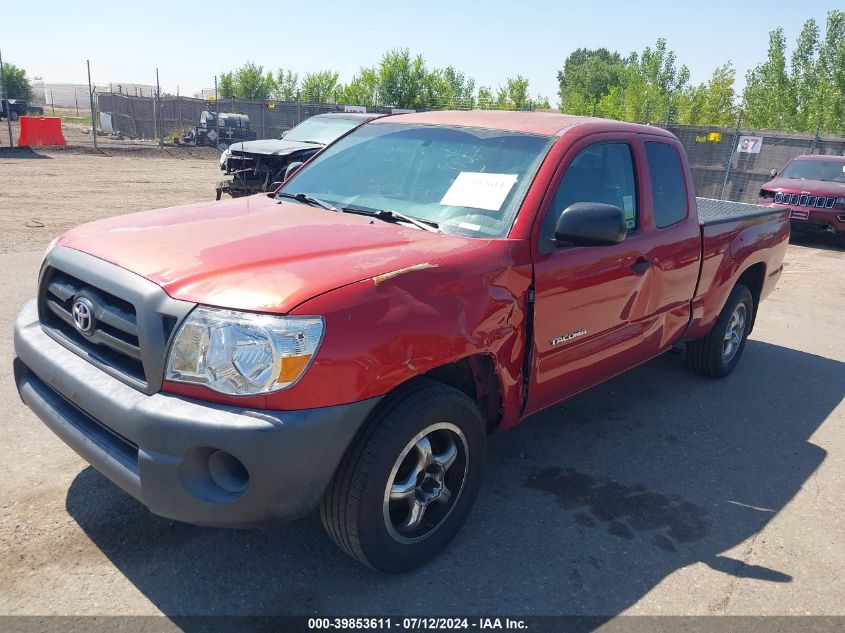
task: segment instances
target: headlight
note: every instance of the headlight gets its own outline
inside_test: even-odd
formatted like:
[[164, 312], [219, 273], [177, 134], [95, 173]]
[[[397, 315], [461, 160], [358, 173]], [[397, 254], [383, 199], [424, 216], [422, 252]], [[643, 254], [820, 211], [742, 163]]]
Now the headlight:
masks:
[[233, 395], [262, 394], [286, 388], [298, 380], [309, 366], [320, 344], [325, 328], [321, 317], [289, 317], [258, 314], [203, 307], [196, 307], [180, 327], [173, 341], [168, 360], [166, 378], [175, 381], [205, 385], [219, 392]]

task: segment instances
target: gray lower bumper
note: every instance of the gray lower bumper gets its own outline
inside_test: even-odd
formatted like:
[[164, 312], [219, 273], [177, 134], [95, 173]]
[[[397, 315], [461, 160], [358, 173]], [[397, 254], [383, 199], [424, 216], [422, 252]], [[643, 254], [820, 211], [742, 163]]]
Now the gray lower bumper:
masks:
[[[15, 380], [22, 399], [48, 427], [95, 468], [158, 515], [177, 520], [208, 525], [248, 526], [302, 516], [315, 508], [347, 446], [379, 398], [327, 408], [293, 411], [251, 410], [199, 402], [162, 393], [146, 395], [112, 377], [47, 336], [39, 325], [35, 301], [26, 305], [15, 323]], [[209, 474], [209, 456], [217, 450], [227, 451], [245, 467], [249, 480], [244, 490], [236, 493], [220, 488]]]

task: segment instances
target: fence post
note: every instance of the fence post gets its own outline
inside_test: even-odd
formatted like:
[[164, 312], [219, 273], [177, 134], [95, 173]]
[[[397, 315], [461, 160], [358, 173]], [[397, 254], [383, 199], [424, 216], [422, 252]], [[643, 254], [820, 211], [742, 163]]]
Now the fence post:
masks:
[[297, 125], [302, 122], [301, 121], [301, 97], [300, 99], [301, 94], [300, 91], [297, 91]]
[[261, 105], [262, 121], [262, 138], [267, 138], [266, 129], [266, 119], [267, 103], [263, 101]]
[[164, 134], [162, 118], [161, 98], [159, 76], [159, 70], [160, 69], [156, 68], [156, 93], [157, 109], [159, 132], [159, 147], [163, 147], [163, 142]]
[[94, 148], [96, 151], [97, 147], [97, 141], [96, 118], [94, 100], [94, 92], [91, 85], [90, 64], [90, 60], [86, 60], [88, 79], [88, 87], [89, 91], [92, 125], [92, 129]]
[[8, 104], [8, 95], [6, 87], [5, 75], [5, 71], [2, 59], [2, 54], [0, 54], [0, 87], [3, 89], [0, 92], [5, 100], [7, 110], [6, 115], [10, 148], [15, 146], [14, 145], [11, 124], [11, 109]]
[[810, 154], [814, 154], [819, 140], [820, 131], [821, 123], [821, 117], [820, 115], [818, 121], [817, 126], [810, 151]]
[[736, 126], [732, 139], [729, 153], [725, 169], [725, 173], [719, 197], [720, 200], [724, 199], [724, 195], [732, 168], [732, 164], [733, 156], [735, 152], [740, 128], [742, 111], [738, 114]]

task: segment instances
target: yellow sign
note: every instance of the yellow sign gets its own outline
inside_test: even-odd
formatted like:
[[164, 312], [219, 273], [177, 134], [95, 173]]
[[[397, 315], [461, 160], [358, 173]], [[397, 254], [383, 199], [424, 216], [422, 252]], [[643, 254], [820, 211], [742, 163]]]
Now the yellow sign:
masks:
[[275, 102], [270, 102], [267, 107], [269, 108], [267, 109], [275, 109], [276, 105]]
[[703, 143], [707, 141], [707, 136], [696, 136], [695, 138], [695, 142], [698, 143]]
[[722, 137], [721, 133], [719, 132], [709, 132], [708, 135], [707, 140], [710, 142], [720, 142]]
[[216, 100], [216, 97], [214, 96], [209, 96], [205, 99], [207, 99], [207, 101], [212, 101], [212, 102]]

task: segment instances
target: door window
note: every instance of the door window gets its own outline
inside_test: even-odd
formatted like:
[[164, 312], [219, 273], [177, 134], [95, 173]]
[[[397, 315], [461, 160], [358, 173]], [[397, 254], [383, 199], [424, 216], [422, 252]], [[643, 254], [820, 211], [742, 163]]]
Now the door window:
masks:
[[657, 228], [664, 228], [678, 223], [687, 216], [688, 208], [685, 180], [680, 158], [676, 149], [670, 145], [664, 143], [646, 142], [646, 153], [649, 167], [650, 179], [652, 189], [654, 221]]
[[621, 142], [609, 142], [591, 145], [581, 150], [569, 165], [558, 187], [541, 229], [541, 243], [554, 239], [554, 232], [557, 221], [564, 209], [577, 202], [598, 202], [617, 206], [624, 212], [629, 234], [636, 231], [639, 226], [639, 217], [633, 156], [629, 144]]

